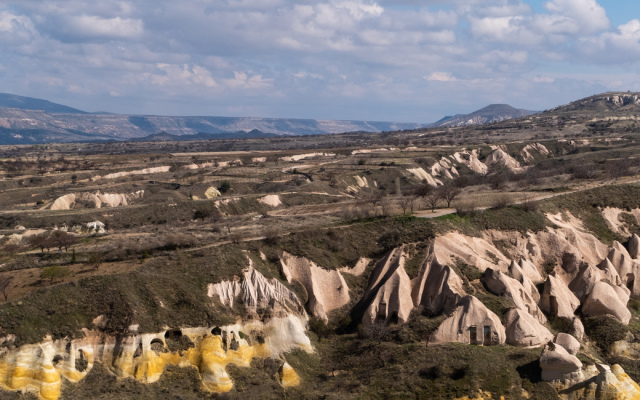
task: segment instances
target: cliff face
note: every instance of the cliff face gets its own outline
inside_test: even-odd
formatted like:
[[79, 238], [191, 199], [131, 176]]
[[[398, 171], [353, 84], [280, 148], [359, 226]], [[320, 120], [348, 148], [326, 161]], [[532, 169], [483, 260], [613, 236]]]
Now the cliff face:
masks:
[[[125, 337], [108, 336], [96, 331], [86, 331], [84, 339], [70, 340], [47, 340], [39, 344], [27, 345], [6, 351], [0, 360], [0, 386], [6, 390], [35, 392], [43, 400], [57, 400], [60, 396], [63, 380], [76, 383], [85, 378], [96, 362], [100, 362], [112, 373], [120, 378], [132, 378], [142, 383], [157, 382], [168, 365], [197, 368], [205, 389], [217, 393], [227, 392], [233, 388], [233, 383], [226, 371], [227, 365], [232, 364], [248, 368], [253, 358], [278, 357], [288, 351], [298, 348], [308, 352], [314, 351], [305, 332], [306, 319], [292, 315], [283, 318], [274, 318], [266, 323], [255, 321], [220, 327], [187, 328]], [[282, 368], [281, 380], [283, 385], [290, 386], [300, 383], [295, 372], [288, 364]]]

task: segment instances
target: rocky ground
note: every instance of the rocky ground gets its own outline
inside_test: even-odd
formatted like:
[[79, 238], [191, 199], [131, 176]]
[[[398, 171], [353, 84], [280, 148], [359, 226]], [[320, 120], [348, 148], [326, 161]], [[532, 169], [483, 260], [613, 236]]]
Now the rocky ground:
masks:
[[[607, 399], [640, 397], [640, 282], [640, 164], [636, 157], [639, 143], [623, 99], [611, 95], [606, 104], [620, 102], [620, 118], [608, 116], [589, 129], [592, 100], [544, 114], [482, 128], [468, 127], [375, 135], [340, 135], [323, 149], [318, 138], [175, 143], [8, 146], [0, 148], [0, 342], [0, 398], [260, 398], [409, 398]], [[517, 125], [536, 124], [536, 132], [556, 132], [535, 138]], [[512, 129], [519, 134], [509, 140], [501, 135]], [[487, 146], [486, 137], [500, 138]]]

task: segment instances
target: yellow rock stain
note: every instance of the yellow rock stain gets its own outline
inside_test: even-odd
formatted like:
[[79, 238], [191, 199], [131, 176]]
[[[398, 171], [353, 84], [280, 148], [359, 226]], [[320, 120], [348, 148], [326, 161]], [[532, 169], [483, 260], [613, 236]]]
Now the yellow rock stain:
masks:
[[[158, 381], [168, 365], [184, 367], [194, 367], [199, 370], [204, 386], [207, 390], [218, 393], [230, 391], [233, 387], [233, 383], [226, 371], [227, 365], [234, 364], [243, 367], [249, 367], [254, 357], [266, 358], [272, 355], [265, 345], [260, 343], [248, 344], [243, 339], [236, 350], [225, 350], [221, 336], [207, 334], [194, 341], [194, 347], [180, 352], [159, 352], [151, 350], [150, 346], [136, 350], [136, 346], [124, 346], [115, 352], [113, 346], [106, 344], [100, 349], [103, 353], [102, 361], [112, 373], [121, 378], [131, 377], [142, 383], [152, 383]], [[75, 368], [75, 360], [69, 363], [67, 351], [67, 360], [54, 362], [54, 357], [59, 358], [61, 352], [56, 353], [52, 341], [37, 345], [28, 345], [12, 351], [16, 354], [4, 354], [0, 362], [0, 387], [6, 390], [35, 392], [42, 400], [57, 400], [61, 395], [62, 377], [73, 383], [82, 380], [93, 366], [94, 358], [93, 351], [81, 350], [81, 356], [86, 360], [87, 367], [81, 372]], [[286, 363], [281, 380], [284, 387], [300, 384], [296, 372]]]

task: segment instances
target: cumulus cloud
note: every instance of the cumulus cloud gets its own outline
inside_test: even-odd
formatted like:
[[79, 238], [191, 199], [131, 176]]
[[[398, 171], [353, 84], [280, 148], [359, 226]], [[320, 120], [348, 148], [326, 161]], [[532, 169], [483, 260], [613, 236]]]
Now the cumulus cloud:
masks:
[[[120, 0], [102, 3], [84, 0], [0, 0], [0, 47], [3, 69], [0, 75], [4, 90], [56, 100], [77, 99], [76, 106], [96, 101], [94, 108], [122, 112], [183, 113], [189, 114], [242, 109], [244, 114], [301, 117], [386, 119], [428, 122], [455, 111], [456, 102], [495, 102], [542, 101], [548, 93], [536, 92], [541, 85], [564, 88], [549, 101], [571, 100], [602, 87], [620, 87], [620, 79], [590, 81], [585, 77], [561, 77], [544, 69], [546, 64], [570, 71], [574, 63], [587, 63], [594, 69], [609, 67], [610, 62], [640, 63], [640, 20], [631, 20], [613, 29], [604, 8], [595, 0], [547, 0], [542, 11], [537, 11], [525, 0], [188, 0], [181, 2], [160, 2], [153, 0]], [[518, 104], [513, 105], [538, 109], [556, 104]], [[631, 86], [640, 79], [628, 78]], [[123, 109], [128, 106], [149, 108]]]

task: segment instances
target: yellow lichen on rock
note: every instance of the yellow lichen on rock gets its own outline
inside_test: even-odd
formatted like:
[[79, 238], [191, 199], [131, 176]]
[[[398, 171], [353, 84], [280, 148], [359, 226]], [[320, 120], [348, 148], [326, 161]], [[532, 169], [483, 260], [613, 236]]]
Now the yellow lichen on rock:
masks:
[[277, 378], [280, 383], [284, 388], [289, 387], [298, 386], [300, 383], [300, 378], [293, 368], [286, 362], [285, 362], [279, 370], [277, 374]]
[[[152, 383], [158, 381], [168, 365], [198, 368], [205, 388], [218, 394], [233, 389], [233, 383], [225, 369], [230, 363], [242, 367], [249, 367], [253, 358], [258, 357], [263, 358], [277, 356], [294, 348], [299, 348], [309, 352], [313, 351], [309, 340], [304, 331], [306, 317], [290, 315], [284, 318], [273, 318], [267, 323], [256, 321], [222, 327], [208, 328], [190, 328], [179, 331], [167, 331], [156, 334], [145, 334], [116, 339], [94, 331], [85, 331], [86, 337], [82, 339], [53, 341], [49, 339], [43, 343], [23, 346], [17, 349], [6, 349], [0, 360], [0, 387], [7, 390], [35, 392], [43, 400], [58, 400], [63, 378], [73, 383], [82, 380], [92, 368], [95, 361], [102, 362], [109, 371], [120, 378], [132, 378], [142, 383]], [[170, 351], [167, 342], [172, 333], [190, 344], [181, 350]], [[295, 386], [297, 375], [289, 366], [285, 369], [285, 386]]]

